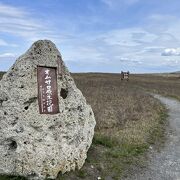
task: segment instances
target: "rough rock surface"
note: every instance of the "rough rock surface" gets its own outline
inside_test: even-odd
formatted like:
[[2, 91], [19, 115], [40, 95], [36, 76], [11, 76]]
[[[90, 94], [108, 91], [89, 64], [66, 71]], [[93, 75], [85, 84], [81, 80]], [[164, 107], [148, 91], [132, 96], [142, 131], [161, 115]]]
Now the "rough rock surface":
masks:
[[[47, 40], [41, 40], [34, 43], [30, 49], [23, 55], [17, 59], [15, 63], [6, 74], [5, 74], [0, 82], [0, 174], [22, 175], [31, 179], [35, 179], [56, 178], [57, 174], [60, 172], [64, 173], [71, 170], [82, 167], [85, 161], [89, 147], [90, 147], [94, 133], [95, 121], [94, 115], [90, 106], [86, 102], [85, 98], [75, 84], [71, 76], [63, 62], [62, 63], [63, 76], [57, 75], [59, 106], [60, 113], [52, 115], [40, 114], [38, 107], [37, 72], [37, 66], [58, 67], [57, 62], [57, 57], [61, 55], [53, 43]], [[62, 96], [61, 90], [62, 91], [66, 92], [66, 96]]]

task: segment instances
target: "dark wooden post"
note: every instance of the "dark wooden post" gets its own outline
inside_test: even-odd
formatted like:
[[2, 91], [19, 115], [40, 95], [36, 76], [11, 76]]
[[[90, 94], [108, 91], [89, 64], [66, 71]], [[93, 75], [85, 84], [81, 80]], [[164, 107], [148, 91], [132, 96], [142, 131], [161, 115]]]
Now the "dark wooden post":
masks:
[[125, 79], [124, 78], [124, 74], [122, 70], [121, 72], [121, 80]]

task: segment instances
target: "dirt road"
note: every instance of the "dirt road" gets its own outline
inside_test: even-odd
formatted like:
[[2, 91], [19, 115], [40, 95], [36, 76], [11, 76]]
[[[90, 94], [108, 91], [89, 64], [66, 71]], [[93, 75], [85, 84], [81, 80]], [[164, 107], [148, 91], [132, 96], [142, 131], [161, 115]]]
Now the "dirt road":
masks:
[[164, 147], [158, 152], [154, 150], [153, 149], [151, 154], [150, 152], [150, 162], [147, 168], [141, 172], [136, 173], [130, 177], [129, 177], [125, 180], [180, 180], [180, 102], [177, 101], [172, 99], [163, 97], [155, 94], [155, 98], [159, 99], [163, 104], [165, 104], [168, 109], [169, 113], [168, 122], [169, 120], [169, 126], [167, 134], [167, 140]]

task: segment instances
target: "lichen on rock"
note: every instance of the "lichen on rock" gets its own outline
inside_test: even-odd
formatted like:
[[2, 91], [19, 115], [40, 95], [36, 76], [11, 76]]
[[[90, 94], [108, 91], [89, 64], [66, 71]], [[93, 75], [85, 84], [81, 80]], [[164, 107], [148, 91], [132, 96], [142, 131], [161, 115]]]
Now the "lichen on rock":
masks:
[[27, 52], [18, 58], [14, 64], [4, 76], [0, 82], [0, 167], [0, 174], [19, 175], [27, 177], [29, 179], [35, 179], [56, 178], [57, 174], [60, 172], [64, 173], [75, 169], [76, 168], [80, 169], [83, 165], [87, 156], [87, 152], [91, 144], [94, 133], [95, 119], [90, 105], [87, 105], [86, 100], [79, 89], [76, 86], [73, 79], [70, 74], [63, 61], [62, 60], [61, 66], [62, 74], [57, 74], [59, 113], [55, 114], [40, 114], [38, 106], [37, 70], [37, 66], [54, 67], [59, 68], [57, 60], [61, 55], [56, 47], [51, 41], [45, 40], [41, 40], [36, 42], [35, 42]]

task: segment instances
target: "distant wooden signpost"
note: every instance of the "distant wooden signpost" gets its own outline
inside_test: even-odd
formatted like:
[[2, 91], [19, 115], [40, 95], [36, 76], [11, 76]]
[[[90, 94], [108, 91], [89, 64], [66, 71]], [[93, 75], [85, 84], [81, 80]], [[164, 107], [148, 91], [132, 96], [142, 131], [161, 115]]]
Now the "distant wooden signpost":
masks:
[[128, 82], [129, 78], [129, 73], [130, 75], [129, 71], [125, 72], [121, 71], [121, 80], [127, 80]]

